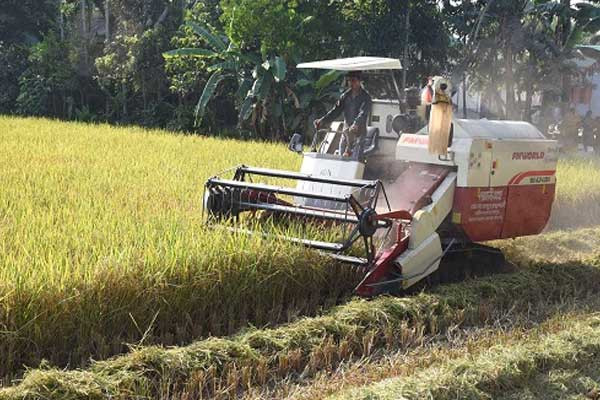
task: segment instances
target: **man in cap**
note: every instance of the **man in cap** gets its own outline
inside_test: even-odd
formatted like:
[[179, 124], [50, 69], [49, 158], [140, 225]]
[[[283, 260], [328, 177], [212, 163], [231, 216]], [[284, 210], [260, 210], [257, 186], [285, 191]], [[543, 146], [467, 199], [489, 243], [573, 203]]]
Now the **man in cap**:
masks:
[[563, 146], [563, 151], [568, 152], [573, 152], [577, 150], [578, 138], [578, 130], [581, 126], [581, 120], [576, 112], [574, 107], [570, 106], [568, 112], [564, 116], [561, 122], [560, 127], [560, 140]]
[[371, 110], [371, 97], [367, 91], [362, 87], [362, 76], [360, 71], [352, 71], [347, 74], [347, 79], [349, 83], [350, 89], [343, 93], [332, 109], [324, 116], [314, 121], [315, 126], [318, 128], [325, 124], [329, 124], [343, 112], [344, 118], [344, 132], [342, 140], [340, 142], [339, 153], [345, 157], [353, 156], [359, 160], [362, 152], [362, 142], [366, 136], [367, 120], [369, 114]]
[[426, 84], [423, 88], [421, 92], [421, 102], [425, 107], [425, 120], [428, 125], [430, 117], [432, 103], [434, 94], [433, 85], [433, 77], [428, 75]]

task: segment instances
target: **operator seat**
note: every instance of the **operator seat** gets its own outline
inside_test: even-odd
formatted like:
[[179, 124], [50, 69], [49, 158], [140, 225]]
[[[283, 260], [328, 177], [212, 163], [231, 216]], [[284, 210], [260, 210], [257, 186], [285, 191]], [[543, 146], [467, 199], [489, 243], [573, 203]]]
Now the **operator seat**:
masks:
[[379, 132], [379, 128], [375, 127], [368, 127], [363, 142], [363, 148], [362, 155], [365, 157], [369, 156], [377, 150]]

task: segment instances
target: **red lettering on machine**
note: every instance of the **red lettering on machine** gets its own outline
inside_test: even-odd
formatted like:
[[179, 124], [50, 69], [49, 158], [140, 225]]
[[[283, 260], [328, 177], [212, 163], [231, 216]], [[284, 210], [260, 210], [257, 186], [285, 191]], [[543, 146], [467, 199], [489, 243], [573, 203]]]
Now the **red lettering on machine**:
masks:
[[544, 159], [545, 153], [543, 152], [514, 152], [512, 155], [512, 160], [535, 160]]

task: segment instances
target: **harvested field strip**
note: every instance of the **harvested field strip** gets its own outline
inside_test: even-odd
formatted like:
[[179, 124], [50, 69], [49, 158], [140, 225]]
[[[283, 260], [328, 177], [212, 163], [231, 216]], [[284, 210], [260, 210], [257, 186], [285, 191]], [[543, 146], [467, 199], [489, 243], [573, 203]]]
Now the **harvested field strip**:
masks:
[[[500, 342], [488, 348], [454, 359], [450, 359], [401, 378], [392, 378], [364, 387], [342, 392], [332, 396], [328, 399], [367, 399], [371, 400], [414, 399], [526, 399], [535, 398], [544, 399], [576, 396], [583, 398], [590, 393], [597, 393], [600, 386], [600, 316], [596, 314], [579, 319], [563, 321], [560, 331], [542, 334], [534, 332], [520, 341], [510, 337], [498, 338]], [[565, 385], [552, 385], [553, 381], [558, 382], [565, 379], [565, 373], [571, 380]]]
[[250, 387], [296, 376], [311, 376], [317, 371], [334, 368], [342, 362], [366, 356], [379, 349], [402, 349], [419, 345], [429, 336], [439, 334], [457, 326], [482, 326], [493, 321], [498, 312], [527, 313], [537, 304], [561, 303], [568, 299], [585, 298], [596, 291], [600, 281], [600, 258], [587, 264], [555, 265], [544, 264], [525, 268], [519, 272], [439, 287], [429, 293], [406, 298], [381, 297], [370, 301], [356, 300], [335, 308], [321, 317], [303, 319], [291, 324], [274, 329], [249, 331], [230, 338], [216, 338], [200, 341], [186, 347], [167, 349], [156, 347], [139, 348], [126, 355], [95, 363], [87, 370], [63, 371], [52, 369], [30, 371], [17, 387], [0, 392], [0, 399], [55, 398], [83, 398], [82, 393], [93, 398], [140, 396], [164, 398], [177, 396], [195, 398], [202, 396], [229, 398]]
[[508, 344], [525, 339], [531, 334], [555, 332], [583, 316], [598, 312], [600, 308], [600, 298], [594, 293], [586, 298], [564, 298], [562, 303], [538, 303], [532, 306], [528, 313], [514, 313], [510, 310], [499, 310], [494, 316], [494, 321], [481, 326], [455, 326], [437, 335], [429, 335], [423, 340], [423, 344], [407, 349], [399, 349], [381, 348], [370, 356], [342, 363], [334, 369], [321, 371], [312, 376], [303, 378], [285, 379], [270, 385], [250, 388], [241, 398], [245, 400], [278, 400], [282, 399], [297, 400], [319, 400], [337, 393], [388, 379], [410, 376], [423, 369], [442, 364], [466, 355], [473, 355], [501, 343]]
[[493, 241], [488, 243], [492, 246], [501, 249], [507, 258], [512, 262], [516, 264], [523, 265], [533, 264], [541, 262], [550, 263], [561, 263], [567, 261], [584, 261], [595, 257], [600, 256], [600, 228], [585, 228], [583, 229], [564, 231], [552, 231], [536, 236], [522, 237], [514, 239]]

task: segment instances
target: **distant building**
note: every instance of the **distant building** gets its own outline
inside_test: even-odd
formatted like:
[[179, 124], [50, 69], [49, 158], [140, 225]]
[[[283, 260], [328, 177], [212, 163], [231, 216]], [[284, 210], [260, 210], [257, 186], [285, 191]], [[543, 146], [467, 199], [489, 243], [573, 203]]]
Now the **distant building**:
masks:
[[[577, 113], [583, 116], [591, 110], [594, 117], [600, 116], [600, 46], [585, 45], [587, 46], [579, 46], [579, 56], [571, 60], [577, 66], [577, 71], [572, 81], [572, 89], [568, 97], [570, 106], [575, 107]], [[502, 90], [494, 97], [472, 89], [468, 89], [466, 95], [466, 112], [468, 118], [477, 118], [500, 119], [504, 116], [504, 103], [506, 99], [506, 93]], [[542, 93], [534, 93], [532, 100], [532, 123], [540, 123], [540, 112], [542, 101]], [[453, 98], [456, 114], [462, 118], [464, 114], [463, 89], [460, 84]], [[552, 114], [557, 123], [560, 118], [560, 109], [555, 109]], [[520, 95], [524, 98], [525, 92]]]

